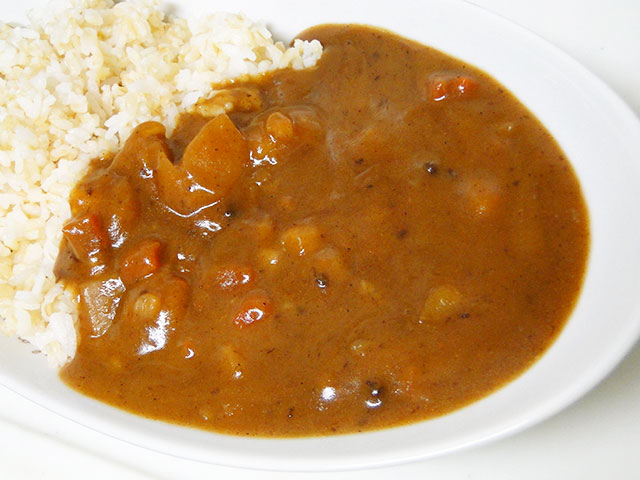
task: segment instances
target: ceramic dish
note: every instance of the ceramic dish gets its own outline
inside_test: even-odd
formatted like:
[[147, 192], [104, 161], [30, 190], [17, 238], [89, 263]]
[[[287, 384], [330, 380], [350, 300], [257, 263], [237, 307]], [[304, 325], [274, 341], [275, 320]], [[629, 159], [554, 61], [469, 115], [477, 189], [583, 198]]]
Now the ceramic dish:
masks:
[[582, 185], [590, 213], [592, 240], [587, 273], [580, 299], [565, 329], [544, 356], [527, 372], [489, 397], [451, 414], [414, 425], [369, 433], [306, 439], [267, 439], [239, 438], [203, 432], [139, 418], [84, 397], [66, 387], [40, 356], [32, 355], [30, 347], [12, 339], [0, 338], [0, 382], [23, 396], [74, 421], [128, 442], [184, 458], [226, 465], [285, 470], [330, 470], [386, 465], [439, 455], [509, 435], [543, 420], [573, 402], [603, 379], [634, 344], [640, 332], [640, 218], [636, 209], [640, 192], [640, 122], [625, 104], [600, 81], [566, 55], [525, 30], [472, 5], [454, 1], [373, 1], [366, 4], [329, 1], [310, 9], [291, 1], [270, 2], [236, 1], [228, 5], [197, 0], [181, 0], [178, 13], [187, 15], [213, 9], [232, 9], [265, 21], [280, 39], [289, 39], [308, 26], [320, 23], [351, 22], [380, 26], [434, 47], [485, 70], [511, 90], [550, 130], [573, 164]]

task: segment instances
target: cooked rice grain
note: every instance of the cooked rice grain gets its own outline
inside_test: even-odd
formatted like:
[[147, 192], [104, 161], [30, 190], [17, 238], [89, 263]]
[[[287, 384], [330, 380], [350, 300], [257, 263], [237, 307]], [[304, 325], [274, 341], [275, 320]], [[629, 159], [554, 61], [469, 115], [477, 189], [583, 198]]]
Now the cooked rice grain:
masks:
[[313, 66], [323, 51], [319, 43], [296, 40], [291, 49], [275, 43], [267, 29], [243, 16], [221, 13], [190, 21], [165, 15], [156, 1], [71, 0], [56, 3], [39, 13], [31, 13], [28, 27], [0, 23], [0, 329], [6, 334], [24, 338], [46, 354], [53, 365], [61, 365], [74, 355], [76, 346], [76, 307], [70, 295], [55, 281], [53, 270], [61, 239], [61, 228], [70, 215], [68, 196], [91, 159], [119, 149], [136, 125], [147, 120], [161, 121], [171, 133], [178, 115], [212, 93], [211, 86], [239, 76], [257, 74], [276, 68]]

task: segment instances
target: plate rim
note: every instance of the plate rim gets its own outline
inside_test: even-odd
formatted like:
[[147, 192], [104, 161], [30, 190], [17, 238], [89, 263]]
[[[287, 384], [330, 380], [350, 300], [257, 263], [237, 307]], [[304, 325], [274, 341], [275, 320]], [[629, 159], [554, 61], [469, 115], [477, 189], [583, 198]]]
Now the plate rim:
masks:
[[[285, 464], [254, 456], [250, 457], [236, 456], [233, 461], [227, 462], [219, 458], [205, 458], [201, 455], [194, 456], [183, 454], [177, 456], [224, 465], [277, 470], [306, 471], [327, 471], [391, 465], [419, 459], [429, 458], [489, 442], [516, 433], [557, 413], [585, 394], [599, 383], [628, 353], [635, 344], [640, 333], [640, 306], [636, 305], [635, 314], [635, 323], [629, 323], [626, 339], [621, 339], [615, 349], [611, 349], [599, 364], [599, 368], [583, 376], [579, 385], [552, 398], [551, 404], [539, 409], [535, 414], [504, 425], [484, 434], [481, 439], [476, 435], [459, 444], [444, 446], [429, 453], [419, 452], [415, 450], [394, 457], [380, 458], [378, 453], [368, 452], [357, 458], [352, 456], [346, 459], [339, 458], [331, 465], [327, 465], [327, 458], [318, 457], [310, 461], [301, 456], [289, 463]], [[640, 122], [633, 111], [600, 79], [568, 55], [539, 36], [514, 22], [476, 5], [465, 2], [455, 2], [456, 8], [475, 10], [477, 15], [493, 17], [493, 22], [503, 23], [505, 28], [518, 31], [517, 35], [526, 37], [528, 42], [533, 42], [554, 56], [555, 61], [571, 70], [573, 75], [578, 75], [594, 89], [600, 92], [624, 124], [640, 138]], [[113, 437], [147, 448], [171, 454], [167, 449], [175, 442], [166, 443], [158, 449], [146, 444], [147, 435], [133, 436], [140, 441], [130, 441], [119, 434], [119, 427], [115, 432], [107, 425], [97, 429], [78, 419], [78, 414], [68, 405], [53, 403], [40, 395], [9, 376], [0, 367], [0, 383], [24, 397], [66, 418]], [[388, 430], [334, 437], [319, 437], [325, 439], [332, 439], [356, 436], [366, 442], [365, 437], [373, 438], [373, 443], [378, 441], [375, 437], [386, 434]], [[291, 442], [315, 443], [315, 438], [289, 440], [260, 439], [256, 445], [262, 442], [285, 444]], [[435, 0], [427, 2], [414, 2], [407, 0], [397, 4], [444, 5], [451, 7], [454, 3]], [[140, 428], [155, 430], [145, 422], [160, 423], [140, 418], [146, 424]], [[635, 153], [640, 153], [640, 141], [636, 141]], [[400, 429], [416, 429], [416, 425], [400, 427]], [[438, 419], [421, 422], [418, 426], [424, 423], [437, 422]], [[368, 460], [374, 455], [378, 457], [372, 463]], [[125, 413], [127, 422], [132, 415]], [[170, 430], [184, 428], [171, 426]], [[208, 432], [203, 432], [206, 436], [215, 435]], [[448, 418], [454, 413], [441, 418]], [[556, 342], [563, 336], [562, 332]], [[223, 435], [226, 441], [230, 438]], [[527, 372], [519, 378], [526, 376]], [[167, 430], [160, 428], [162, 432]]]

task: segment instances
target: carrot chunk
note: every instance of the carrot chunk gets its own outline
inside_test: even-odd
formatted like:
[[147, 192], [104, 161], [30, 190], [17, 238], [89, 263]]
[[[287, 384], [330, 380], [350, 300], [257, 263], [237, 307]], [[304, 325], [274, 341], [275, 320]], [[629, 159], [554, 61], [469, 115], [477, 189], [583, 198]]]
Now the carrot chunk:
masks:
[[244, 299], [239, 310], [234, 319], [235, 324], [242, 328], [250, 325], [262, 320], [266, 317], [272, 314], [273, 310], [271, 299], [265, 291], [261, 290], [255, 290], [248, 294]]
[[194, 357], [196, 353], [196, 346], [194, 341], [192, 337], [187, 337], [178, 342], [179, 347], [178, 351], [184, 359], [189, 359]]
[[444, 99], [448, 96], [447, 85], [446, 81], [440, 80], [436, 80], [431, 82], [430, 87], [430, 91], [429, 98], [434, 101], [439, 101]]
[[141, 243], [136, 250], [127, 256], [121, 268], [120, 274], [122, 279], [127, 283], [131, 283], [155, 273], [161, 267], [161, 254], [162, 244], [156, 240], [149, 240]]
[[460, 95], [468, 94], [473, 92], [477, 85], [475, 81], [469, 77], [460, 76], [455, 78], [452, 82], [453, 85]]
[[473, 93], [477, 86], [476, 81], [470, 77], [459, 75], [438, 74], [432, 77], [428, 86], [428, 98], [433, 101], [441, 101], [447, 99], [459, 97]]
[[68, 242], [76, 258], [81, 261], [96, 265], [104, 263], [106, 250], [108, 244], [106, 235], [99, 217], [94, 214], [86, 214], [75, 217], [63, 227], [63, 236]]

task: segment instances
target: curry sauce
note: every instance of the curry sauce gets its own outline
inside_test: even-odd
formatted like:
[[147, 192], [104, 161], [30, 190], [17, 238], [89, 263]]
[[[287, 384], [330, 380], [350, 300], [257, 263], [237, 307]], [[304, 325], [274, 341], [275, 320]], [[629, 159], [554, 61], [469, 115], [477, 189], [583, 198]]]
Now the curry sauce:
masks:
[[580, 187], [567, 159], [545, 128], [505, 89], [483, 72], [434, 50], [377, 29], [357, 26], [321, 26], [302, 33], [303, 38], [319, 38], [325, 50], [316, 68], [280, 71], [228, 86], [184, 116], [168, 139], [162, 125], [152, 122], [140, 125], [115, 157], [97, 161], [71, 195], [72, 218], [66, 226], [55, 273], [79, 299], [79, 343], [76, 356], [61, 372], [62, 380], [83, 393], [144, 416], [237, 435], [302, 436], [362, 431], [419, 421], [448, 413], [483, 397], [518, 376], [543, 354], [565, 324], [580, 290], [588, 251], [588, 218]]

